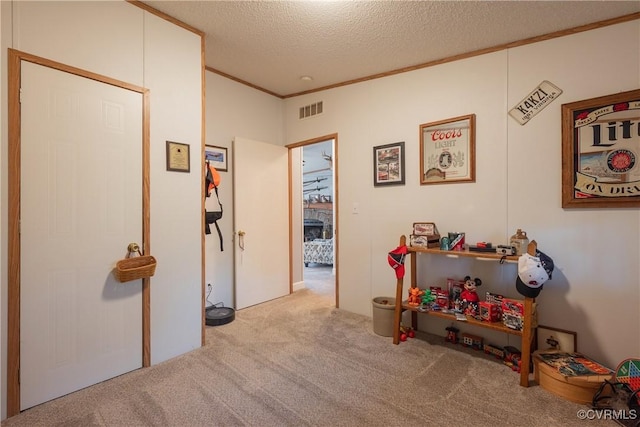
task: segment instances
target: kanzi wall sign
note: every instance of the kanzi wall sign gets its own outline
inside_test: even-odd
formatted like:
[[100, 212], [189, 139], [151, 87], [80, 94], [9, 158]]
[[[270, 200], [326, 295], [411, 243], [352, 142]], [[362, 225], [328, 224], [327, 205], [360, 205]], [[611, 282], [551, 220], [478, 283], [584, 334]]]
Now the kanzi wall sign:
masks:
[[545, 80], [529, 94], [517, 105], [509, 111], [509, 115], [516, 120], [519, 124], [524, 125], [532, 118], [547, 106], [563, 92], [563, 91], [548, 81]]

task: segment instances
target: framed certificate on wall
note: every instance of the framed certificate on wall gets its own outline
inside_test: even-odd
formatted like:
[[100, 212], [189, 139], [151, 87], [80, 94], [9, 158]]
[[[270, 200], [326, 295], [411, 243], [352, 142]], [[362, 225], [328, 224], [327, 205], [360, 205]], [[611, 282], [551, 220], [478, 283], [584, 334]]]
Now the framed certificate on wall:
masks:
[[190, 155], [189, 146], [190, 145], [171, 141], [166, 141], [166, 160], [167, 164], [166, 167], [168, 171], [185, 172], [190, 173]]

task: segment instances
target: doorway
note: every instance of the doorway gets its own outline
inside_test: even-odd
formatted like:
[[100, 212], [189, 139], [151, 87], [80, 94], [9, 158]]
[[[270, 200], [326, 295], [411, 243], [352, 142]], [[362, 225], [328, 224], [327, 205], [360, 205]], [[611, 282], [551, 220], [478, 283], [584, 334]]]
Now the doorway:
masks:
[[335, 165], [334, 158], [336, 138], [330, 137], [302, 146], [302, 163], [301, 176], [303, 237], [302, 248], [303, 264], [302, 268], [304, 287], [316, 294], [330, 298], [335, 299], [337, 304], [336, 269], [336, 229], [334, 220], [336, 216], [335, 203]]

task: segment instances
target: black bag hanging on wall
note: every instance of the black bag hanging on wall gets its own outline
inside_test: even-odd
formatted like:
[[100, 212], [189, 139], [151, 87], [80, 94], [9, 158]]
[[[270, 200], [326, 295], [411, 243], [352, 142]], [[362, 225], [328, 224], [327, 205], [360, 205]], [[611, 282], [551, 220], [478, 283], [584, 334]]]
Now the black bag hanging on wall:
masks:
[[205, 198], [211, 196], [211, 189], [214, 189], [220, 210], [219, 211], [207, 212], [205, 209], [205, 234], [212, 234], [209, 225], [213, 223], [216, 227], [220, 242], [220, 250], [223, 251], [223, 237], [217, 221], [223, 217], [223, 208], [218, 195], [218, 185], [220, 182], [220, 176], [213, 166], [210, 166], [207, 160], [206, 165], [205, 192]]

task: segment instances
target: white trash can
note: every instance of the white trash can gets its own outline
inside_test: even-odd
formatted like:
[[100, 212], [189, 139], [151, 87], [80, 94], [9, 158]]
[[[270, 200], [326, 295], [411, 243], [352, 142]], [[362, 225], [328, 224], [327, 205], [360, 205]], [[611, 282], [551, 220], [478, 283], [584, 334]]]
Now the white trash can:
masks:
[[377, 297], [372, 300], [373, 308], [373, 329], [376, 334], [387, 337], [393, 336], [393, 331], [395, 307], [395, 298], [391, 297]]

